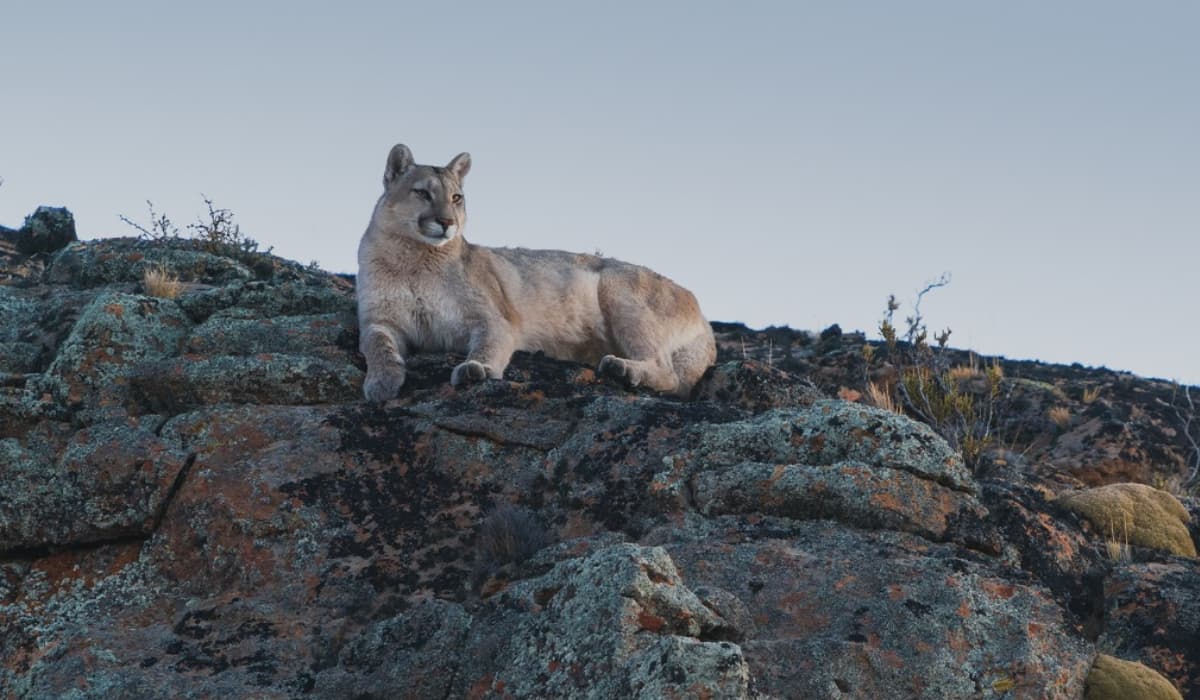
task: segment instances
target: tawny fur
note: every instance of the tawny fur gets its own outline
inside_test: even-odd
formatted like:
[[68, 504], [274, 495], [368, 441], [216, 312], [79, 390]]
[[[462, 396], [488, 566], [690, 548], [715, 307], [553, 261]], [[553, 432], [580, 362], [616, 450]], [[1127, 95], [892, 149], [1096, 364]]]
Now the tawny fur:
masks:
[[461, 184], [470, 167], [470, 156], [463, 152], [443, 168], [415, 164], [408, 148], [397, 144], [389, 154], [381, 196], [359, 247], [357, 289], [361, 349], [369, 365], [363, 392], [369, 401], [394, 399], [405, 380], [405, 355], [418, 350], [466, 353], [467, 359], [452, 371], [451, 384], [501, 377], [515, 350], [542, 351], [553, 358], [596, 364], [601, 373], [626, 383], [686, 397], [717, 356], [713, 334], [692, 293], [649, 269], [609, 258], [560, 251], [476, 246], [461, 237], [467, 219]]

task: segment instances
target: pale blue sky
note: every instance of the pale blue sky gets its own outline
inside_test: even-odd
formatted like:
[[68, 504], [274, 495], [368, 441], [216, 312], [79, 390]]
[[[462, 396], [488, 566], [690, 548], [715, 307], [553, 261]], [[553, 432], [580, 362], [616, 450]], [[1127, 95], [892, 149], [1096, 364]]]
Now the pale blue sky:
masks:
[[376, 197], [387, 150], [407, 142], [420, 162], [443, 164], [461, 150], [472, 152], [467, 239], [480, 244], [592, 250], [656, 268], [696, 291], [708, 318], [818, 330], [834, 322], [872, 334], [889, 292], [907, 300], [923, 282], [949, 270], [955, 280], [923, 305], [931, 324], [953, 328], [952, 344], [993, 354], [1093, 364], [1200, 384], [1197, 266], [1200, 250], [1200, 4], [1182, 1], [836, 2], [253, 3], [215, 1], [185, 6], [115, 1], [108, 3], [9, 3], [0, 48], [0, 224], [15, 226], [40, 203], [71, 207], [84, 238], [129, 234], [116, 215], [144, 218], [146, 198], [183, 225], [200, 213], [202, 192], [237, 213], [244, 230], [283, 256], [354, 272], [355, 248]]

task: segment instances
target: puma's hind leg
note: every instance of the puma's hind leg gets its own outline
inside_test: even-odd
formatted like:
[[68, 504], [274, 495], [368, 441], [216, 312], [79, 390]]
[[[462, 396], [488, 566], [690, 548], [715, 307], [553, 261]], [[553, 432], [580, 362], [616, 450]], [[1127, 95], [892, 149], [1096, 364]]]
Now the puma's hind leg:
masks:
[[695, 384], [715, 359], [715, 344], [710, 327], [703, 317], [693, 295], [661, 275], [637, 266], [615, 266], [602, 271], [598, 291], [600, 307], [607, 325], [610, 354], [603, 356], [599, 366], [599, 374], [617, 379], [629, 386], [644, 386], [688, 399]]
[[678, 379], [669, 366], [664, 367], [660, 361], [635, 360], [610, 355], [603, 356], [598, 367], [598, 373], [602, 375], [616, 380], [629, 387], [645, 386], [656, 391], [672, 393], [676, 393], [678, 388]]
[[599, 374], [616, 380], [629, 387], [645, 386], [658, 392], [679, 393], [679, 381], [671, 365], [670, 357], [661, 334], [663, 324], [657, 322], [652, 312], [643, 305], [630, 301], [624, 301], [605, 309], [612, 347], [616, 354], [606, 354], [601, 360], [598, 367]]
[[716, 360], [716, 346], [711, 327], [702, 317], [696, 324], [695, 335], [685, 343], [675, 348], [671, 355], [671, 366], [679, 384], [679, 395], [690, 396], [694, 387]]

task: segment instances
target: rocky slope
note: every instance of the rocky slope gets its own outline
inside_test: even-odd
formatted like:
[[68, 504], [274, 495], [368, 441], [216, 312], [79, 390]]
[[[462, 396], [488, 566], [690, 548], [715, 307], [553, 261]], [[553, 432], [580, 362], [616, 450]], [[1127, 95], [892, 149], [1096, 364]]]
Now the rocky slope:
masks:
[[[0, 230], [0, 654], [0, 696], [100, 698], [526, 698], [1073, 698], [1117, 696], [1131, 686], [1200, 699], [1200, 574], [1194, 554], [1196, 501], [1124, 486], [1097, 495], [1086, 487], [1181, 474], [1191, 453], [1171, 405], [1173, 386], [1104, 370], [1006, 362], [1017, 400], [1003, 422], [1011, 452], [997, 452], [973, 472], [929, 427], [853, 400], [863, 388], [862, 336], [716, 325], [722, 356], [689, 403], [626, 390], [598, 381], [590, 368], [519, 353], [505, 378], [456, 391], [447, 382], [454, 356], [417, 356], [400, 399], [379, 406], [362, 402], [352, 280], [256, 254], [216, 253], [186, 241], [165, 244], [123, 239], [76, 243], [66, 213], [40, 209], [20, 231]], [[166, 265], [186, 282], [176, 300], [147, 296], [142, 276], [149, 265]], [[1122, 557], [1107, 552], [1113, 521], [1121, 526]], [[1054, 405], [1069, 410], [1069, 422], [1046, 419]]]

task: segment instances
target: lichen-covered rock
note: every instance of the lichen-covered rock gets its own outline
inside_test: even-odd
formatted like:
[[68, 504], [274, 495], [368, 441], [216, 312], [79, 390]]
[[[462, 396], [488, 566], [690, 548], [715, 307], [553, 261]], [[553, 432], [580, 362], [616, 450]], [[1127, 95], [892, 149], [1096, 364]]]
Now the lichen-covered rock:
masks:
[[779, 409], [768, 411], [747, 421], [706, 429], [690, 459], [703, 464], [733, 464], [743, 460], [792, 464], [830, 465], [848, 460], [907, 472], [964, 492], [973, 492], [976, 486], [961, 457], [927, 426], [884, 410], [838, 400], [821, 400], [804, 409]]
[[486, 601], [469, 634], [463, 658], [463, 671], [457, 686], [456, 697], [623, 698], [702, 697], [747, 698], [749, 676], [739, 648], [730, 642], [704, 640], [718, 634], [726, 624], [686, 587], [664, 550], [625, 544], [607, 547], [581, 558], [562, 561], [543, 576], [521, 581]]
[[206, 405], [221, 403], [240, 403], [301, 405], [353, 401], [361, 395], [362, 371], [351, 365], [303, 355], [265, 353], [253, 356], [218, 356], [207, 358], [188, 356], [139, 364], [131, 370], [128, 378], [132, 400], [141, 411], [178, 413]]
[[347, 643], [339, 654], [336, 666], [323, 671], [317, 676], [313, 693], [316, 697], [373, 699], [386, 700], [394, 698], [448, 698], [460, 664], [459, 659], [472, 619], [459, 605], [438, 600], [422, 602], [405, 613], [375, 623]]
[[123, 414], [131, 370], [136, 364], [177, 355], [191, 323], [173, 301], [109, 291], [101, 294], [85, 307], [40, 384], [59, 403], [96, 418]]
[[20, 230], [16, 232], [16, 244], [20, 253], [27, 255], [53, 252], [77, 240], [74, 218], [70, 211], [65, 208], [57, 207], [39, 206], [34, 213], [26, 217], [24, 224]]
[[1099, 654], [1087, 679], [1084, 700], [1182, 700], [1180, 693], [1166, 678], [1141, 663], [1128, 661], [1104, 654]]
[[32, 340], [36, 337], [36, 321], [38, 317], [38, 305], [36, 299], [21, 290], [0, 285], [0, 319], [4, 319], [0, 326], [0, 374], [21, 374], [39, 371], [38, 361], [42, 353], [42, 348]]
[[759, 691], [770, 697], [825, 698], [861, 697], [946, 698], [975, 697], [983, 688], [1008, 687], [1014, 699], [1079, 698], [1092, 657], [1090, 645], [1074, 633], [1051, 595], [1036, 584], [1012, 578], [1008, 569], [954, 547], [891, 532], [865, 532], [826, 522], [794, 524], [773, 517], [754, 520], [724, 517], [688, 529], [687, 536], [665, 546], [691, 586], [722, 588], [741, 598], [757, 625], [755, 635], [740, 643]]
[[1101, 648], [1120, 650], [1123, 657], [1141, 662], [1166, 675], [1192, 700], [1200, 697], [1200, 611], [1200, 572], [1191, 560], [1177, 559], [1169, 562], [1128, 563], [1116, 567], [1105, 581], [1103, 593], [1105, 626], [1098, 642]]
[[326, 275], [321, 277], [310, 276], [284, 280], [237, 282], [186, 295], [179, 300], [180, 305], [195, 322], [202, 322], [216, 312], [231, 309], [250, 317], [268, 318], [283, 316], [350, 312], [356, 308], [353, 286], [340, 278]]
[[989, 512], [987, 524], [997, 530], [1003, 543], [1000, 555], [1014, 566], [1032, 574], [1056, 596], [1074, 616], [1089, 636], [1097, 635], [1104, 616], [1103, 580], [1110, 563], [1101, 546], [1072, 523], [1061, 518], [1061, 512], [1053, 500], [1053, 492], [1040, 482], [1024, 483], [989, 481], [984, 482], [981, 497]]
[[253, 279], [254, 273], [237, 260], [196, 249], [190, 241], [181, 241], [175, 246], [128, 238], [107, 240], [101, 246], [90, 243], [76, 243], [68, 246], [56, 254], [45, 274], [47, 282], [76, 288], [97, 287], [107, 285], [123, 285], [129, 290], [142, 283], [146, 270], [152, 267], [165, 267], [187, 284], [224, 285], [240, 280]]
[[747, 462], [727, 467], [699, 472], [692, 478], [692, 493], [699, 512], [711, 516], [738, 513], [758, 513], [804, 520], [823, 518], [838, 520], [857, 527], [911, 532], [935, 540], [943, 540], [953, 522], [966, 517], [982, 519], [987, 511], [971, 496], [903, 471], [851, 462], [820, 466]]
[[249, 317], [254, 311], [238, 308], [235, 312], [223, 311], [210, 316], [192, 331], [185, 343], [184, 354], [203, 356], [223, 355], [252, 356], [267, 354], [306, 355], [347, 364], [352, 364], [355, 348], [353, 334], [347, 331], [354, 326], [353, 315], [332, 313], [261, 318]]
[[1189, 514], [1182, 504], [1171, 494], [1143, 484], [1128, 483], [1109, 485], [1063, 495], [1057, 500], [1062, 506], [1083, 516], [1094, 525], [1099, 533], [1110, 540], [1162, 550], [1185, 556], [1196, 557], [1197, 551], [1188, 528]]
[[784, 371], [764, 364], [751, 360], [724, 362], [713, 367], [696, 386], [693, 399], [719, 402], [740, 407], [756, 413], [773, 408], [807, 406], [823, 398], [823, 394], [808, 381]]
[[33, 549], [51, 546], [77, 545], [135, 535], [147, 535], [152, 533], [186, 457], [162, 442], [152, 431], [157, 422], [151, 418], [140, 421], [122, 420], [92, 425], [73, 434], [53, 460], [48, 460], [44, 451], [14, 438], [0, 440], [0, 483], [5, 487], [0, 499], [0, 553], [12, 549]]

